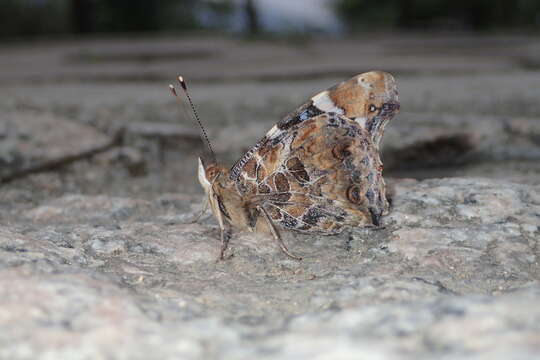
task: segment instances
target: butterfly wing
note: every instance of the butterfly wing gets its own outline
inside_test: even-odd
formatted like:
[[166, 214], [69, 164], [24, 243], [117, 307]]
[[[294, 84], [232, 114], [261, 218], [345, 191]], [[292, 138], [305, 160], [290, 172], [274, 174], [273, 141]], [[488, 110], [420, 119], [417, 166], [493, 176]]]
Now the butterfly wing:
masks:
[[332, 113], [324, 113], [305, 120], [289, 128], [281, 137], [275, 138], [267, 137], [251, 158], [247, 161], [237, 182], [237, 187], [252, 204], [251, 208], [262, 205], [274, 222], [284, 228], [308, 232], [317, 232], [331, 234], [339, 232], [344, 225], [357, 226], [379, 225], [380, 217], [387, 207], [381, 161], [369, 134], [355, 122], [343, 116]]
[[244, 166], [267, 139], [277, 143], [286, 135], [290, 128], [316, 116], [327, 113], [335, 113], [355, 121], [359, 127], [365, 129], [371, 138], [374, 145], [378, 147], [387, 123], [399, 110], [399, 99], [395, 80], [391, 74], [380, 71], [371, 71], [353, 77], [313, 96], [296, 110], [286, 116], [269, 130], [266, 136], [262, 139], [241, 158], [237, 162], [231, 169], [230, 176], [232, 180], [237, 180]]
[[372, 71], [355, 76], [313, 96], [310, 100], [301, 106], [294, 112], [288, 115], [275, 125], [275, 131], [276, 137], [280, 130], [284, 130], [316, 115], [331, 112], [342, 115], [356, 122], [370, 133], [374, 140], [379, 140], [387, 121], [395, 115], [399, 109], [399, 99], [395, 80], [391, 74], [379, 71]]

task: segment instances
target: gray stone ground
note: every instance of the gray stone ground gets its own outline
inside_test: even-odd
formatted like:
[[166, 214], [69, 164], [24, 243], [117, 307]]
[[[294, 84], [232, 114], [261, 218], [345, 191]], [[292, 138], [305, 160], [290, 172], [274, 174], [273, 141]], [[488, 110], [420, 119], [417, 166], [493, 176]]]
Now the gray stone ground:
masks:
[[[434, 359], [536, 359], [540, 357], [540, 65], [540, 41], [526, 36], [491, 37], [449, 36], [435, 38], [379, 35], [341, 40], [249, 41], [213, 37], [95, 40], [3, 45], [0, 51], [0, 209], [0, 359]], [[195, 125], [178, 109], [168, 93], [167, 85], [180, 71], [186, 78], [221, 159], [230, 164], [283, 115], [314, 93], [361, 71], [384, 69], [397, 75], [403, 111], [389, 126], [384, 141], [385, 174], [393, 190], [393, 208], [382, 230], [354, 229], [332, 237], [283, 234], [291, 250], [305, 258], [300, 262], [287, 259], [264, 234], [236, 234], [227, 261], [215, 262], [219, 247], [217, 223], [210, 215], [193, 224], [202, 194], [195, 177], [196, 158], [200, 148]]]

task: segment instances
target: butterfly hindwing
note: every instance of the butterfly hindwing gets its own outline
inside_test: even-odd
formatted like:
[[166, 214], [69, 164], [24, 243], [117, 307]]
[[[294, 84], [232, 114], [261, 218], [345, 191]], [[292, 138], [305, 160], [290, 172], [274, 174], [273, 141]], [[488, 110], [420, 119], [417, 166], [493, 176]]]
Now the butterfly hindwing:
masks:
[[366, 131], [348, 118], [334, 113], [325, 113], [310, 118], [288, 129], [285, 135], [276, 143], [270, 138], [266, 138], [247, 165], [239, 180], [245, 188], [249, 188], [253, 202], [262, 206], [266, 209], [273, 221], [285, 228], [308, 232], [334, 233], [339, 232], [344, 225], [378, 225], [378, 218], [387, 208], [379, 156]]

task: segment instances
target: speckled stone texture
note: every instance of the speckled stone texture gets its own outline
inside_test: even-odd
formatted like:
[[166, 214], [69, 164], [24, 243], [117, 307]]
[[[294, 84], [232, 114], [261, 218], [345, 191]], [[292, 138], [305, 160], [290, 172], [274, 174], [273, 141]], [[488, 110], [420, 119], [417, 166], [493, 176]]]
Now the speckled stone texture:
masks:
[[288, 233], [284, 237], [290, 248], [305, 258], [299, 262], [288, 259], [267, 236], [240, 233], [232, 239], [232, 257], [216, 263], [219, 246], [217, 224], [208, 218], [200, 223], [188, 223], [200, 208], [191, 196], [165, 195], [153, 201], [97, 196], [68, 195], [21, 212], [13, 222], [0, 228], [0, 358], [156, 358], [298, 359], [357, 358], [411, 359], [441, 357], [454, 360], [465, 356], [482, 359], [533, 358], [540, 355], [540, 271], [538, 243], [540, 236], [540, 188], [492, 180], [459, 178], [421, 181], [401, 181], [395, 184], [394, 208], [382, 230], [356, 230], [329, 237], [313, 237]]
[[[535, 360], [540, 358], [540, 148], [540, 43], [536, 36], [368, 35], [345, 39], [314, 38], [297, 41], [239, 41], [233, 38], [202, 36], [69, 40], [0, 45], [0, 181], [17, 174], [10, 183], [0, 183], [0, 359], [205, 359], [422, 359]], [[176, 105], [167, 86], [179, 71], [185, 77], [220, 161], [231, 165], [277, 121], [315, 93], [358, 73], [376, 69], [389, 71], [397, 78], [402, 111], [388, 126], [382, 145], [385, 177], [392, 197], [392, 209], [379, 230], [355, 229], [330, 237], [282, 233], [290, 251], [305, 258], [301, 262], [286, 258], [270, 237], [254, 233], [234, 234], [226, 261], [216, 262], [220, 246], [218, 225], [209, 214], [194, 223], [203, 195], [196, 176], [197, 158], [201, 151], [195, 122]], [[36, 174], [20, 173], [29, 167], [39, 168]]]
[[104, 148], [111, 143], [111, 139], [94, 128], [83, 124], [79, 124], [68, 119], [50, 114], [27, 110], [25, 111], [15, 111], [3, 112], [0, 121], [0, 170], [0, 179], [10, 176], [19, 171], [40, 165], [71, 158], [76, 158], [94, 150]]

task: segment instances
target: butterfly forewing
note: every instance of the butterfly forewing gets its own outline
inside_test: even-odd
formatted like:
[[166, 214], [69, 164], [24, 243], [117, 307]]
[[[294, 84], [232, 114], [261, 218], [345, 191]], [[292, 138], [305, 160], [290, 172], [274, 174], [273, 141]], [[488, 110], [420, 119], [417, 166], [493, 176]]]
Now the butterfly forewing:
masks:
[[375, 146], [378, 146], [383, 134], [385, 125], [399, 110], [399, 101], [396, 83], [392, 75], [388, 73], [379, 71], [374, 71], [360, 74], [315, 95], [293, 112], [287, 115], [269, 130], [264, 138], [256, 144], [238, 160], [231, 170], [230, 176], [232, 180], [236, 180], [245, 164], [262, 145], [269, 139], [275, 144], [279, 143], [287, 134], [289, 129], [315, 116], [330, 112], [342, 115], [356, 122], [361, 127], [367, 130]]

